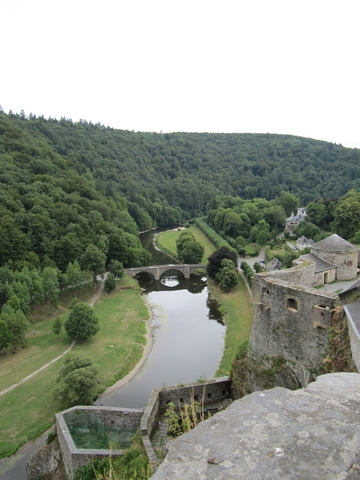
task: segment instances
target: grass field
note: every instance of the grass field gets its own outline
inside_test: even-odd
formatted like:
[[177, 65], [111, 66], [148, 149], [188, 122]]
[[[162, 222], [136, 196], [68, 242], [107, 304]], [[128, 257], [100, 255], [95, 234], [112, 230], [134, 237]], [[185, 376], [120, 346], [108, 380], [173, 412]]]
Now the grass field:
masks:
[[[103, 389], [128, 373], [141, 358], [144, 344], [145, 322], [149, 317], [149, 312], [140, 295], [140, 290], [136, 281], [126, 277], [118, 289], [109, 295], [103, 294], [95, 305], [94, 310], [100, 322], [100, 331], [96, 336], [85, 342], [77, 344], [70, 353], [84, 357], [90, 357], [98, 370]], [[0, 410], [1, 414], [0, 431], [0, 459], [13, 453], [23, 444], [38, 437], [54, 423], [54, 414], [62, 408], [60, 402], [54, 399], [52, 393], [59, 371], [66, 356], [57, 362], [6, 394], [0, 396]], [[59, 341], [51, 330], [53, 319], [37, 321], [28, 331], [29, 347], [0, 359], [1, 370], [0, 381], [2, 390], [15, 383], [66, 350], [70, 342], [65, 333], [61, 333]], [[63, 310], [62, 317], [67, 318], [68, 310]]]
[[225, 312], [226, 329], [225, 346], [222, 359], [218, 370], [216, 376], [220, 376], [229, 375], [232, 363], [238, 352], [240, 346], [244, 341], [249, 340], [253, 318], [253, 304], [246, 284], [243, 278], [239, 274], [239, 282], [237, 286], [229, 292], [225, 293], [211, 281], [209, 285], [210, 291], [220, 304], [224, 306]]
[[176, 240], [182, 232], [186, 231], [190, 231], [194, 235], [195, 239], [203, 245], [205, 249], [203, 257], [200, 263], [207, 264], [207, 259], [216, 249], [214, 245], [210, 241], [203, 233], [198, 227], [193, 225], [189, 229], [183, 230], [172, 230], [164, 232], [158, 234], [156, 238], [156, 242], [159, 248], [164, 248], [164, 250], [172, 252], [172, 253], [175, 258], [177, 252], [176, 247]]

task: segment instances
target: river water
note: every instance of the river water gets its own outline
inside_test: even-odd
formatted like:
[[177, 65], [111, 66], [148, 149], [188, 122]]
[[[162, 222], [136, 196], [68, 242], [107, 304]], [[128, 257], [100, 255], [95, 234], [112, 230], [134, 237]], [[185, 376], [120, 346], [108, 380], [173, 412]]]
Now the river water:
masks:
[[141, 369], [131, 382], [115, 390], [109, 395], [99, 399], [98, 404], [109, 406], [117, 406], [133, 408], [140, 408], [144, 407], [154, 386], [159, 388], [194, 382], [199, 379], [213, 378], [221, 360], [224, 342], [225, 327], [216, 302], [207, 291], [206, 278], [185, 279], [174, 272], [165, 275], [161, 280], [146, 284], [146, 278], [139, 282], [144, 288], [143, 295], [152, 312], [152, 317], [150, 325], [154, 339], [154, 345], [146, 361]]
[[[153, 348], [140, 371], [128, 384], [115, 390], [110, 394], [98, 400], [97, 404], [135, 408], [143, 408], [153, 388], [176, 385], [212, 378], [220, 363], [224, 342], [225, 329], [216, 302], [211, 298], [206, 283], [206, 279], [197, 277], [186, 279], [175, 270], [169, 272], [158, 282], [143, 276], [139, 280], [145, 299], [152, 311], [150, 326], [154, 339]], [[46, 435], [34, 442], [26, 444], [15, 456], [0, 460], [0, 480], [26, 480], [25, 466], [31, 456], [45, 441]], [[142, 243], [152, 254], [152, 265], [168, 264], [177, 264], [174, 260], [156, 249], [153, 244], [153, 232], [148, 232], [140, 236]]]

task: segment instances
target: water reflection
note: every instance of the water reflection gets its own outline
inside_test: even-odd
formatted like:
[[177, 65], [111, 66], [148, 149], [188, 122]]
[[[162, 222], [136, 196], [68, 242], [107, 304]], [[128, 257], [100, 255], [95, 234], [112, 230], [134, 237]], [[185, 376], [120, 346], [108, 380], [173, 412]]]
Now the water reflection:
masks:
[[225, 327], [222, 321], [222, 316], [208, 290], [205, 277], [193, 277], [186, 279], [182, 276], [170, 275], [165, 275], [161, 281], [154, 281], [147, 276], [141, 275], [140, 284], [147, 302], [152, 309], [153, 315], [151, 326], [154, 338], [154, 345], [143, 367], [130, 383], [114, 391], [109, 395], [98, 400], [99, 404], [110, 406], [119, 406], [133, 408], [143, 408], [153, 388], [192, 382], [200, 378], [213, 378], [221, 359], [224, 342]]
[[172, 276], [168, 276], [160, 279], [160, 283], [165, 286], [171, 288], [178, 286], [180, 283], [179, 277], [176, 275]]

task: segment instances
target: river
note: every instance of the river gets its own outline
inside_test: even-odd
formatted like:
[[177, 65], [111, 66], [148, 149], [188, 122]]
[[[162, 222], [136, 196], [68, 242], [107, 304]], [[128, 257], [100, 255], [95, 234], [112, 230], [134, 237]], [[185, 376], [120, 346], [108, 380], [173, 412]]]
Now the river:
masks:
[[160, 281], [148, 282], [142, 279], [143, 295], [152, 312], [152, 317], [147, 328], [151, 329], [154, 340], [154, 345], [144, 365], [131, 382], [115, 390], [108, 395], [99, 399], [97, 404], [109, 406], [117, 406], [133, 408], [143, 408], [151, 392], [154, 387], [162, 388], [166, 386], [195, 382], [199, 379], [213, 378], [221, 360], [224, 343], [225, 327], [222, 321], [222, 316], [217, 307], [217, 303], [211, 296], [208, 291], [205, 277], [186, 280], [181, 276], [177, 276], [174, 272], [165, 275]]

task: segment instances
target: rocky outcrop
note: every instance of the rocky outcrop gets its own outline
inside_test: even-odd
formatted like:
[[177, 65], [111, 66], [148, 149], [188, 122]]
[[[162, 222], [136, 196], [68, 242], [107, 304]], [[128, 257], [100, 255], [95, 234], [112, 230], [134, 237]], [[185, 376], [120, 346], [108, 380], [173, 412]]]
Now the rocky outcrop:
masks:
[[51, 444], [43, 446], [32, 455], [29, 462], [26, 466], [27, 480], [36, 480], [41, 479], [45, 480], [49, 479], [53, 480], [65, 478], [62, 465], [59, 445], [56, 440], [51, 442]]
[[192, 431], [168, 443], [169, 451], [164, 461], [152, 478], [156, 480], [165, 479], [218, 479], [228, 480], [229, 478], [258, 480], [315, 479], [354, 480], [360, 478], [360, 375], [355, 373], [334, 373], [318, 377], [317, 381], [300, 390], [292, 391], [278, 387], [267, 391], [255, 392], [236, 401], [224, 411], [218, 413], [208, 420], [200, 424]]

